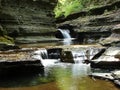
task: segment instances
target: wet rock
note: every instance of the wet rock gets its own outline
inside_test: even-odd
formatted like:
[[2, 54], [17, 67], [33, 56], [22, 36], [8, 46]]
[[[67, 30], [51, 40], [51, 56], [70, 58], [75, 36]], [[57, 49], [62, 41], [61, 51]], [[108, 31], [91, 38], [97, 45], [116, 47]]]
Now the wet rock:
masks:
[[58, 31], [60, 30], [56, 31], [55, 36], [57, 38], [64, 39], [64, 38], [60, 31]]
[[113, 81], [115, 85], [119, 86], [120, 88], [120, 71], [118, 69], [117, 71], [113, 71], [111, 74], [111, 76], [115, 79]]
[[109, 48], [97, 59], [91, 61], [91, 67], [94, 68], [98, 68], [109, 69], [113, 69], [120, 68], [120, 62], [119, 58], [115, 58], [116, 54], [118, 54], [120, 51], [120, 47], [111, 47]]
[[20, 49], [19, 46], [18, 46], [14, 44], [1, 43], [0, 44], [0, 50], [3, 51], [16, 49]]
[[20, 49], [20, 47], [16, 45], [4, 45], [1, 50], [5, 51], [8, 50]]
[[95, 72], [90, 75], [88, 76], [100, 79], [102, 79], [107, 80], [105, 79], [110, 80], [114, 80], [114, 79], [111, 75], [111, 73], [97, 73]]
[[64, 62], [74, 63], [74, 59], [71, 51], [64, 51], [62, 52], [61, 61]]
[[97, 59], [104, 53], [106, 49], [104, 48], [100, 50], [92, 59], [92, 60]]
[[114, 80], [114, 84], [119, 87], [120, 87], [120, 80]]
[[48, 54], [48, 58], [51, 59], [60, 59], [62, 52], [62, 48], [50, 48], [52, 49], [47, 49]]
[[97, 47], [86, 45], [87, 46], [83, 45], [85, 46], [78, 46], [76, 47], [72, 46], [68, 48], [69, 47], [63, 47], [62, 56], [61, 57], [61, 61], [65, 62], [78, 63], [89, 63], [92, 58], [104, 48], [105, 47]]
[[120, 71], [118, 69], [117, 71], [113, 71], [112, 73], [112, 77], [113, 76], [115, 80], [118, 79], [120, 79]]
[[116, 86], [120, 87], [120, 71], [119, 70], [115, 70], [101, 69], [96, 69], [92, 70], [92, 72], [89, 76], [93, 78], [93, 79], [96, 78], [100, 79], [109, 80], [113, 82]]

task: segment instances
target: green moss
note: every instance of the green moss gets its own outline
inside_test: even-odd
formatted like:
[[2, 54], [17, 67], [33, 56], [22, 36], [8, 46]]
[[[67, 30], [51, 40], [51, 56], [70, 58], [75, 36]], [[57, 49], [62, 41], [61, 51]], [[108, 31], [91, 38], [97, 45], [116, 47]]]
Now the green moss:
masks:
[[5, 35], [4, 36], [0, 36], [0, 43], [10, 44], [14, 44], [14, 40], [10, 37]]
[[11, 44], [15, 43], [14, 42], [14, 41], [11, 37], [7, 36], [7, 34], [6, 29], [5, 31], [1, 25], [0, 26], [0, 43]]

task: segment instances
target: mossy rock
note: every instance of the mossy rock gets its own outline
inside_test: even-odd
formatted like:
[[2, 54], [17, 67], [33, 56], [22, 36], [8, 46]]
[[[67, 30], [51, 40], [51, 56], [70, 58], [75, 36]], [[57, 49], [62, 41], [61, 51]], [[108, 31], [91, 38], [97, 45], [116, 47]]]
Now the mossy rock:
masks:
[[14, 40], [10, 37], [5, 35], [4, 36], [0, 36], [0, 43], [10, 44], [14, 44]]

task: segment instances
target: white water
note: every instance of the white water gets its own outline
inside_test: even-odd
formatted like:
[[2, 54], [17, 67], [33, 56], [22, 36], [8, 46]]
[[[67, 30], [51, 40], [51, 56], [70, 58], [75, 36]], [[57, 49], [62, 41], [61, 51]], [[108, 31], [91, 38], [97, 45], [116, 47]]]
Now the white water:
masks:
[[71, 38], [70, 33], [69, 35], [70, 31], [68, 30], [63, 30], [65, 29], [61, 30], [63, 29], [58, 29], [62, 34], [64, 38]]
[[59, 61], [58, 59], [50, 59], [49, 60], [47, 51], [44, 47], [43, 49], [40, 49], [34, 52], [33, 58], [38, 59], [40, 60], [43, 66], [46, 66], [53, 65]]
[[85, 55], [85, 52], [83, 51], [72, 51], [72, 53], [74, 60], [75, 63], [82, 63], [83, 61], [83, 60], [87, 59]]
[[79, 63], [79, 64], [83, 62], [85, 60], [91, 60], [94, 56], [96, 54], [100, 51], [99, 50], [94, 48], [90, 48], [84, 49], [86, 48], [82, 49], [83, 48], [76, 50], [72, 50], [71, 52], [75, 63]]
[[40, 49], [34, 52], [34, 55], [39, 55], [39, 59], [48, 59], [48, 55], [47, 50], [43, 48], [44, 49]]
[[[76, 64], [80, 64], [84, 62], [84, 60], [91, 60], [96, 53], [98, 52], [98, 49], [95, 49], [91, 48], [87, 49], [83, 48], [84, 49], [80, 48], [82, 49], [71, 50], [72, 55], [73, 59]], [[47, 50], [44, 48], [43, 48], [36, 50], [33, 54], [33, 58], [37, 59], [41, 61], [42, 65], [46, 67], [47, 66], [56, 65], [56, 63], [60, 63], [60, 58], [56, 59], [49, 59]]]
[[70, 35], [70, 31], [66, 29], [57, 29], [60, 31], [64, 38], [63, 40], [63, 44], [66, 45], [71, 45], [73, 43], [72, 40], [73, 39]]

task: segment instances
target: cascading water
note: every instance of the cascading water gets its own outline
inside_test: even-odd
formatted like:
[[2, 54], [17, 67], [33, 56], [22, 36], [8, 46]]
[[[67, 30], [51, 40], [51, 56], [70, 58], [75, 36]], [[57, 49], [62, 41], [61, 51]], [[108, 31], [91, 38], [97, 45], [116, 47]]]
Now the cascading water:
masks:
[[97, 49], [93, 48], [95, 49], [91, 48], [87, 49], [83, 48], [85, 49], [73, 50], [71, 52], [75, 63], [83, 63], [84, 60], [91, 60], [94, 56], [95, 55], [99, 52], [99, 49]]
[[34, 54], [35, 58], [38, 58], [42, 60], [44, 59], [48, 59], [48, 54], [46, 49], [41, 49], [34, 52]]
[[70, 33], [69, 35], [70, 31], [66, 29], [66, 30], [61, 29], [57, 29], [60, 31], [64, 38], [71, 38]]
[[72, 51], [73, 58], [75, 63], [82, 63], [83, 61], [83, 60], [87, 59], [85, 55], [85, 52], [83, 51]]
[[58, 63], [58, 59], [49, 59], [47, 50], [44, 48], [42, 49], [38, 49], [38, 50], [34, 52], [33, 58], [38, 59], [40, 60], [43, 66], [54, 65], [57, 61]]
[[72, 44], [72, 37], [70, 35], [70, 31], [67, 29], [58, 29], [61, 33], [63, 36], [64, 40], [63, 41], [64, 45], [68, 45]]

